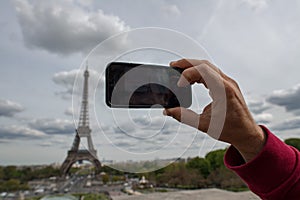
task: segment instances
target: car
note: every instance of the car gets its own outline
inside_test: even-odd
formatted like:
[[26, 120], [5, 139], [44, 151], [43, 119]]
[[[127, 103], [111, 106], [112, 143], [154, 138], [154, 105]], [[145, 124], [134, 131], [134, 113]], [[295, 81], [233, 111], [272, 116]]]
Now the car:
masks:
[[64, 191], [64, 193], [68, 193], [69, 192], [69, 188], [65, 188]]
[[2, 192], [0, 195], [2, 197], [6, 197], [8, 193], [6, 192]]
[[45, 192], [44, 188], [39, 188], [35, 190], [34, 193], [34, 194], [38, 195], [36, 194], [41, 194]]

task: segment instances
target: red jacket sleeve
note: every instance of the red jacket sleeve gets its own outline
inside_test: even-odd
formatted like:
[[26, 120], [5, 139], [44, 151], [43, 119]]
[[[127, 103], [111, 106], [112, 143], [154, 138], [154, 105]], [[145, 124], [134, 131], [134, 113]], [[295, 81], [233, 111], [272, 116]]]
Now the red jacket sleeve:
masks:
[[284, 199], [293, 200], [300, 199], [300, 152], [293, 147], [287, 145], [270, 132], [267, 128], [263, 127], [267, 138], [264, 146], [260, 153], [252, 160], [246, 163], [238, 151], [232, 146], [230, 146], [225, 155], [224, 160], [226, 167], [232, 170], [240, 176], [247, 184], [251, 190], [263, 199], [271, 200]]

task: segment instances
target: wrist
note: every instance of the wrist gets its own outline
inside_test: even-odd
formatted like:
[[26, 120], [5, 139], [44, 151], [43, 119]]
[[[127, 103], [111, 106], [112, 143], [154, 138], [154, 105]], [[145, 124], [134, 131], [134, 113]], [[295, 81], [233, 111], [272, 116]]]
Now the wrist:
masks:
[[242, 141], [237, 144], [232, 144], [240, 153], [246, 162], [248, 162], [257, 156], [264, 146], [266, 139], [266, 135], [264, 131], [260, 126], [256, 125], [254, 130], [246, 134], [244, 132], [245, 137]]

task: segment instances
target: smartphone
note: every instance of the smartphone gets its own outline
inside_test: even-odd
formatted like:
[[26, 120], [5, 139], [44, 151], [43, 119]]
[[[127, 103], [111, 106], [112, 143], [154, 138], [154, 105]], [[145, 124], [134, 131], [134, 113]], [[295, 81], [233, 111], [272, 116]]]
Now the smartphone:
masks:
[[107, 65], [105, 74], [106, 90], [106, 104], [112, 108], [157, 108], [162, 107], [166, 108], [179, 107], [189, 107], [192, 102], [191, 87], [190, 85], [183, 87], [178, 87], [177, 83], [182, 73], [183, 69], [179, 68], [159, 65], [135, 63], [117, 62], [112, 62]]

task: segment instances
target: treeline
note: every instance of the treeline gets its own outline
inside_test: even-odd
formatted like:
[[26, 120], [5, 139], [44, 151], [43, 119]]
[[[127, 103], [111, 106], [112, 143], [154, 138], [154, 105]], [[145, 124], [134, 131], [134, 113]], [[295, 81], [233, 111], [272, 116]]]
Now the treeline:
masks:
[[[163, 187], [183, 189], [215, 188], [219, 188], [236, 191], [246, 190], [248, 188], [239, 177], [224, 166], [223, 158], [226, 150], [223, 149], [210, 152], [203, 158], [198, 157], [190, 158], [186, 160], [180, 159], [165, 167], [155, 171], [147, 173], [125, 173], [111, 168], [106, 166], [102, 168], [102, 172], [103, 171], [110, 175], [110, 180], [107, 176], [105, 177], [106, 181], [113, 182], [112, 177], [120, 177], [125, 176], [129, 178], [139, 178], [140, 180], [143, 175], [150, 183], [156, 187]], [[149, 160], [148, 165], [152, 166]]]
[[[243, 181], [234, 173], [225, 167], [223, 160], [226, 149], [222, 150], [218, 150], [210, 152], [203, 158], [198, 157], [190, 159], [186, 162], [175, 162], [168, 166], [159, 170], [149, 173], [143, 174], [149, 180], [157, 186], [162, 187], [169, 187], [190, 189], [203, 188], [209, 188], [211, 187], [225, 189], [235, 191], [239, 191], [247, 189], [247, 187]], [[296, 138], [293, 138], [283, 141], [287, 144], [296, 148], [300, 151], [300, 139]]]
[[235, 174], [224, 166], [223, 158], [226, 150], [218, 150], [210, 152], [203, 158], [197, 157], [190, 159], [186, 162], [175, 162], [168, 166], [159, 170], [143, 175], [148, 178], [150, 182], [154, 183], [158, 187], [166, 187], [186, 189], [212, 188], [219, 188], [236, 191], [246, 190], [248, 188], [241, 179]]
[[25, 190], [29, 190], [28, 181], [30, 181], [35, 179], [39, 179], [48, 178], [53, 176], [57, 176], [61, 175], [59, 169], [54, 168], [51, 166], [47, 166], [38, 168], [26, 167], [21, 167], [11, 166], [1, 167], [0, 165], [0, 192], [5, 191], [5, 192], [10, 191]]

